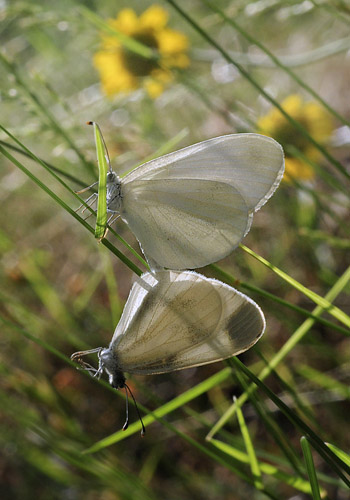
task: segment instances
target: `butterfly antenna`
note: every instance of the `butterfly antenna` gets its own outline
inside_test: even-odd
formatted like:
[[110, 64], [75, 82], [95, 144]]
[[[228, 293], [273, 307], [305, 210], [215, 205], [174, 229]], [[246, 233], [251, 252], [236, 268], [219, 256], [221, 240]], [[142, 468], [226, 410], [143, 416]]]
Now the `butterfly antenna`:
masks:
[[124, 432], [128, 427], [129, 423], [129, 406], [128, 395], [127, 386], [125, 386], [126, 404], [126, 419], [122, 429], [123, 429]]
[[[127, 384], [125, 383], [124, 384], [126, 395], [128, 390], [134, 402], [138, 416], [139, 419], [141, 423], [142, 428], [141, 433], [141, 437], [144, 437], [146, 430], [140, 413], [138, 408], [136, 400], [131, 390]], [[125, 430], [125, 423], [124, 425], [123, 430]], [[128, 419], [128, 414], [127, 416], [127, 421]]]
[[82, 194], [87, 191], [93, 187], [98, 184], [99, 181], [97, 181], [92, 184], [80, 190], [76, 191], [73, 192], [76, 194]]

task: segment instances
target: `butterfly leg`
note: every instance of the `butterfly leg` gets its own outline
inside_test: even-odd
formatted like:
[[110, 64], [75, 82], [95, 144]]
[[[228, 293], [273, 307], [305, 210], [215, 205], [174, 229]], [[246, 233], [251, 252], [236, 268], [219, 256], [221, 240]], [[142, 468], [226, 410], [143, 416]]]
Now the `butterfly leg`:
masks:
[[107, 236], [109, 229], [108, 225], [109, 226], [117, 220], [120, 216], [121, 215], [116, 214], [112, 214], [107, 221], [107, 223], [105, 231], [101, 240]]
[[80, 351], [72, 354], [71, 356], [71, 360], [74, 361], [80, 365], [82, 369], [88, 371], [92, 376], [96, 376], [100, 369], [100, 365], [98, 370], [91, 365], [87, 362], [82, 359], [82, 357], [92, 353], [96, 353], [97, 351], [98, 355], [102, 349], [101, 347], [97, 348], [84, 351]]
[[85, 208], [81, 211], [84, 212], [87, 208], [86, 204], [89, 206], [92, 206], [95, 201], [95, 200], [98, 195], [97, 193], [93, 193], [85, 202], [86, 203], [83, 203], [75, 210], [76, 214], [78, 212], [84, 207]]
[[120, 216], [119, 214], [112, 214], [107, 221], [107, 224], [110, 225], [114, 223]]

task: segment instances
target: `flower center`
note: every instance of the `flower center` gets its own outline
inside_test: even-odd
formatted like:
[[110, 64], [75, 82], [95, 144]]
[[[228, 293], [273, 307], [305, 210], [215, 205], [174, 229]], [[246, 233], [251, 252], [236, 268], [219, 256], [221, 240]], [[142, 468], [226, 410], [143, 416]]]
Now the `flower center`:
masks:
[[[127, 70], [135, 76], [138, 77], [142, 77], [146, 76], [150, 74], [152, 70], [157, 68], [158, 64], [156, 60], [144, 57], [141, 55], [128, 49], [127, 47], [122, 47], [122, 55], [124, 64]], [[137, 41], [150, 48], [154, 49], [158, 49], [158, 44], [156, 38], [150, 33], [141, 33], [135, 34], [132, 38]]]
[[[304, 136], [302, 132], [297, 129], [290, 124], [286, 123], [278, 129], [277, 134], [273, 137], [283, 145], [290, 145], [296, 147], [300, 151], [305, 153], [305, 152], [309, 145], [308, 139]], [[308, 125], [306, 121], [300, 118], [298, 121], [307, 131], [308, 129]]]

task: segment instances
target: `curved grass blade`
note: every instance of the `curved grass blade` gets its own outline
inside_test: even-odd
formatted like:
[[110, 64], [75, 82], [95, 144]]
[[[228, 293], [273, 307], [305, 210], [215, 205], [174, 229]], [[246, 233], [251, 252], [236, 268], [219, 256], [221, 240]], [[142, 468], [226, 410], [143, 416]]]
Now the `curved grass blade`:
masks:
[[230, 362], [240, 370], [258, 387], [263, 390], [268, 397], [272, 400], [286, 417], [300, 430], [306, 433], [313, 446], [323, 458], [333, 469], [346, 485], [350, 486], [350, 480], [346, 477], [342, 471], [350, 475], [350, 467], [329, 448], [325, 444], [315, 432], [293, 411], [279, 398], [257, 377], [236, 357], [230, 359]]
[[[265, 259], [257, 254], [253, 251], [241, 243], [239, 246], [246, 252], [252, 256], [271, 270], [280, 277], [302, 293], [310, 299], [315, 303], [323, 308], [330, 314], [348, 327], [350, 327], [350, 317], [345, 313], [337, 307], [332, 304], [324, 298], [314, 292], [303, 285], [283, 271], [275, 266], [271, 264]], [[346, 271], [349, 272], [349, 269]]]
[[[258, 375], [260, 380], [265, 380], [303, 338], [312, 327], [316, 321], [312, 318], [308, 318], [303, 322], [270, 361], [268, 366], [265, 367]], [[350, 267], [349, 267], [330, 290], [325, 297], [328, 301], [332, 302], [347, 285], [350, 279]], [[235, 412], [235, 406], [231, 404], [231, 406], [212, 428], [207, 437], [209, 441], [225, 424], [225, 422], [233, 416]], [[237, 400], [237, 405], [243, 405], [248, 398], [250, 394], [256, 390], [256, 385], [252, 384]], [[325, 311], [321, 306], [317, 306], [312, 313], [317, 316], [321, 314]]]
[[[86, 183], [74, 176], [69, 173], [64, 171], [57, 167], [40, 158], [41, 163], [45, 164], [47, 168], [60, 175], [70, 181], [76, 183], [78, 187], [84, 188], [86, 187]], [[33, 159], [32, 155], [28, 153], [28, 152], [5, 141], [0, 140], [0, 145], [2, 145], [6, 148], [10, 149], [28, 158]]]
[[[294, 476], [303, 477], [301, 461], [292, 444], [287, 438], [267, 408], [266, 404], [262, 401], [262, 397], [258, 397], [257, 391], [250, 394], [250, 402], [254, 408], [257, 415], [260, 420], [265, 426], [266, 430], [278, 445], [279, 449], [283, 452], [294, 472]], [[235, 371], [235, 376], [244, 391], [247, 391], [249, 387], [249, 383], [239, 371]], [[236, 403], [237, 399], [234, 403], [238, 407], [240, 405]]]
[[5, 57], [4, 53], [0, 52], [0, 62], [5, 66], [9, 73], [15, 78], [16, 82], [22, 89], [33, 104], [35, 108], [39, 111], [39, 115], [43, 115], [45, 120], [52, 129], [56, 133], [65, 140], [66, 144], [76, 153], [80, 160], [87, 168], [91, 174], [94, 174], [94, 167], [92, 163], [87, 161], [83, 154], [72, 140], [69, 134], [67, 134], [55, 117], [49, 110], [47, 106], [42, 102], [37, 93], [31, 90], [26, 81], [22, 77], [16, 65]]
[[344, 462], [350, 467], [350, 455], [346, 453], [342, 450], [336, 446], [330, 443], [327, 443], [326, 441], [326, 445]]
[[216, 12], [224, 21], [230, 25], [244, 37], [248, 42], [257, 46], [276, 66], [286, 73], [302, 88], [307, 92], [326, 109], [331, 114], [343, 124], [349, 126], [350, 122], [333, 108], [316, 92], [308, 85], [293, 71], [287, 66], [277, 57], [262, 43], [243, 29], [233, 18], [227, 16], [223, 10], [210, 1], [206, 0], [201, 1], [214, 12]]
[[78, 11], [87, 19], [93, 24], [107, 34], [111, 36], [111, 35], [116, 37], [122, 45], [132, 52], [144, 58], [149, 59], [157, 59], [157, 54], [154, 50], [135, 38], [127, 35], [116, 29], [116, 27], [112, 26], [107, 22], [102, 19], [91, 10], [84, 6], [79, 6]]
[[315, 468], [314, 464], [311, 450], [310, 445], [308, 439], [303, 435], [300, 440], [301, 445], [305, 461], [307, 471], [309, 478], [310, 483], [312, 492], [312, 496], [314, 500], [321, 500], [320, 491], [319, 487]]
[[94, 129], [94, 133], [96, 148], [99, 172], [98, 197], [96, 222], [95, 231], [95, 238], [101, 241], [105, 236], [107, 228], [107, 191], [106, 187], [107, 181], [107, 173], [110, 167], [110, 164], [108, 154], [100, 128], [96, 122], [90, 121], [87, 125], [92, 125]]
[[[21, 170], [43, 190], [63, 208], [87, 229], [93, 233], [94, 231], [92, 227], [81, 217], [72, 209], [58, 196], [23, 165], [6, 150], [0, 145], [0, 152], [5, 156], [16, 166]], [[129, 259], [120, 251], [106, 239], [102, 239], [102, 244], [105, 246], [113, 253], [133, 271], [139, 276], [142, 274], [142, 271]], [[67, 189], [69, 189], [80, 201], [80, 199], [67, 185]], [[64, 184], [62, 180], [53, 173], [62, 184]]]
[[[81, 203], [92, 213], [95, 214], [95, 212], [83, 199], [79, 197], [77, 193], [71, 189], [71, 187], [64, 182], [48, 165], [33, 153], [4, 127], [0, 123], [0, 129], [2, 130], [26, 152], [30, 158], [38, 163], [64, 187]], [[113, 229], [109, 225], [108, 228], [111, 232], [147, 269], [149, 269], [148, 265], [144, 259]], [[18, 168], [19, 162], [9, 153], [5, 154], [5, 149], [1, 148], [0, 151], [4, 153]], [[29, 175], [41, 188], [43, 183], [33, 176]], [[109, 248], [112, 247], [119, 252], [112, 244], [105, 240], [103, 244]], [[28, 170], [22, 165], [24, 172], [28, 175]], [[92, 228], [88, 224], [84, 224], [85, 227]], [[79, 217], [74, 216], [78, 220], [84, 220]], [[73, 215], [73, 213], [70, 209], [69, 212]], [[118, 255], [115, 251], [112, 252]], [[137, 274], [140, 274], [136, 271]]]
[[[311, 493], [310, 484], [304, 479], [294, 474], [289, 474], [283, 471], [282, 468], [270, 463], [260, 461], [259, 466], [262, 473], [267, 475], [292, 487], [304, 493], [309, 494]], [[212, 439], [211, 444], [222, 452], [226, 454], [234, 459], [246, 464], [249, 464], [249, 456], [240, 450], [228, 444], [216, 439]]]
[[[262, 476], [258, 460], [257, 459], [252, 441], [241, 409], [238, 405], [236, 408], [236, 413], [241, 432], [246, 449], [253, 478], [256, 489], [261, 490], [263, 489], [264, 485], [263, 486]], [[234, 397], [234, 403], [236, 404], [237, 399], [238, 398]]]
[[220, 277], [223, 281], [239, 289], [242, 288], [257, 294], [273, 301], [278, 304], [279, 304], [318, 322], [347, 336], [350, 336], [350, 330], [323, 318], [303, 308], [262, 289], [251, 284], [234, 278], [232, 275], [215, 264], [210, 264], [209, 267], [216, 273], [216, 277]]
[[[151, 413], [148, 413], [143, 419], [145, 426], [147, 426], [156, 421], [182, 407], [186, 404], [217, 385], [221, 384], [225, 380], [231, 376], [232, 370], [229, 366], [193, 387], [179, 396], [159, 407]], [[94, 453], [102, 449], [118, 442], [135, 433], [140, 431], [140, 422], [134, 422], [124, 431], [122, 430], [118, 431], [94, 444], [89, 449], [85, 450], [85, 453]], [[138, 405], [143, 411], [143, 406], [138, 403]]]
[[350, 180], [350, 175], [344, 166], [335, 158], [318, 142], [309, 134], [305, 127], [288, 114], [275, 98], [260, 85], [243, 66], [233, 59], [227, 51], [197, 23], [195, 19], [182, 9], [175, 0], [166, 0], [166, 2], [172, 6], [193, 28], [198, 34], [212, 46], [216, 48], [222, 56], [228, 63], [233, 64], [244, 78], [264, 97], [275, 107], [276, 107], [292, 126], [296, 128], [309, 142], [314, 145], [331, 164], [348, 180]]

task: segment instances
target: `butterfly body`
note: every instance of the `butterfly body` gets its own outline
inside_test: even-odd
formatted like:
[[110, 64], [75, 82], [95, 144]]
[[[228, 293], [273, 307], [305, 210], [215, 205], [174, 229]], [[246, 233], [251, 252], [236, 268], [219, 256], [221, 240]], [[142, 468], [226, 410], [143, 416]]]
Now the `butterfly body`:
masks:
[[206, 278], [194, 272], [161, 271], [156, 273], [147, 273], [138, 278], [133, 286], [121, 317], [108, 348], [99, 349], [99, 366], [98, 373], [107, 372], [111, 385], [122, 388], [125, 381], [124, 372], [145, 375], [159, 374], [207, 364], [227, 358], [245, 351], [255, 344], [264, 332], [265, 326], [264, 316], [258, 305], [248, 297], [231, 287], [219, 281]]
[[115, 172], [111, 171], [107, 175], [107, 212], [112, 213], [120, 213], [122, 206], [121, 180]]
[[[153, 273], [147, 273], [138, 278], [132, 288], [122, 314], [108, 348], [100, 348], [74, 353], [71, 357], [92, 375], [99, 378], [105, 370], [113, 387], [131, 392], [126, 383], [125, 373], [144, 375], [162, 374], [216, 362], [240, 354], [254, 345], [265, 332], [265, 318], [259, 306], [250, 298], [231, 287], [215, 279], [209, 279], [197, 273], [189, 271], [164, 271]], [[98, 370], [82, 359], [86, 354], [97, 353], [99, 361]]]

